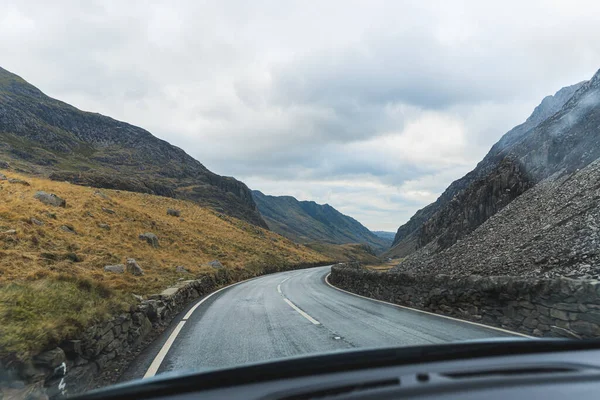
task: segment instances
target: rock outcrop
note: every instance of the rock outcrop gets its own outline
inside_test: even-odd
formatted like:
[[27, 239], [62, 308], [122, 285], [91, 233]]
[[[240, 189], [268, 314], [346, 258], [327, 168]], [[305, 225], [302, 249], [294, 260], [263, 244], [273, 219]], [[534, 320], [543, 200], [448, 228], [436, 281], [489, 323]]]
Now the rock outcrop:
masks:
[[139, 239], [145, 241], [153, 247], [156, 248], [160, 247], [159, 246], [159, 242], [158, 237], [153, 233], [147, 232], [139, 235]]
[[452, 275], [504, 275], [551, 278], [562, 276], [600, 280], [600, 159], [579, 171], [571, 174], [556, 173], [527, 191], [486, 221], [469, 235], [443, 251], [438, 252], [433, 243], [424, 246], [395, 267], [395, 271], [421, 274], [436, 273]]
[[54, 194], [47, 193], [43, 191], [38, 191], [34, 196], [34, 198], [47, 205], [49, 205], [59, 207], [66, 207], [66, 201], [58, 196]]
[[[573, 169], [583, 166], [596, 159], [591, 155], [577, 159], [568, 153], [577, 154], [583, 146], [590, 145], [586, 132], [586, 125], [594, 120], [597, 94], [597, 83], [600, 79], [597, 73], [591, 80], [561, 89], [553, 96], [546, 97], [525, 122], [505, 134], [473, 171], [451, 184], [435, 202], [420, 210], [405, 224], [398, 229], [392, 248], [386, 255], [404, 257], [433, 241], [441, 251], [469, 233], [533, 185], [562, 168], [569, 166]], [[567, 129], [573, 134], [564, 134]]]
[[126, 271], [131, 274], [136, 276], [140, 276], [144, 274], [143, 270], [136, 261], [136, 260], [132, 258], [128, 258], [126, 264]]

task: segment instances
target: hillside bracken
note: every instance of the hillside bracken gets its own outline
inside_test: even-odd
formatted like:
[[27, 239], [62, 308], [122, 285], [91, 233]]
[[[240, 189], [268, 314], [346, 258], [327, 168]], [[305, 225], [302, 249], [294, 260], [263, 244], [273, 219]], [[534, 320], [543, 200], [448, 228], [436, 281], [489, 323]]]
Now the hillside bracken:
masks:
[[[158, 292], [182, 279], [192, 279], [199, 274], [217, 270], [208, 263], [217, 259], [225, 269], [243, 268], [258, 271], [267, 266], [283, 267], [307, 263], [327, 262], [328, 257], [264, 229], [183, 200], [122, 191], [101, 190], [1, 171], [9, 178], [25, 180], [29, 185], [0, 180], [0, 354], [7, 351], [20, 353], [38, 350], [50, 341], [56, 341], [75, 333], [81, 328], [121, 310], [135, 300], [132, 294], [145, 295]], [[106, 265], [125, 264], [128, 258], [134, 258], [144, 271], [142, 276], [104, 271]], [[34, 198], [38, 190], [52, 193], [66, 200], [66, 208], [47, 205]], [[155, 247], [138, 237], [145, 232], [156, 234], [159, 246]], [[167, 215], [168, 208], [180, 210], [180, 217]]]

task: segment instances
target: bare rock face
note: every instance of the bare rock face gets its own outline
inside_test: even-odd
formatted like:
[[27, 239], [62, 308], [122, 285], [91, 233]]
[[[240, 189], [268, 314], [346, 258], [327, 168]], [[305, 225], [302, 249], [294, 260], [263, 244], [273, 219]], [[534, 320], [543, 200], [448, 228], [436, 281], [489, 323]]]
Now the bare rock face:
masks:
[[223, 267], [223, 265], [218, 260], [215, 260], [211, 261], [207, 264], [213, 268], [218, 269], [222, 269]]
[[144, 274], [143, 270], [142, 269], [138, 264], [135, 259], [132, 258], [128, 258], [126, 268], [127, 272], [133, 275], [139, 276]]
[[[596, 82], [600, 80], [597, 73], [591, 80], [561, 89], [553, 96], [546, 97], [525, 122], [505, 134], [473, 171], [451, 184], [435, 202], [419, 211], [405, 224], [398, 229], [392, 248], [387, 255], [403, 257], [435, 240], [436, 252], [445, 249], [469, 233], [532, 186], [561, 169], [573, 170], [587, 165], [598, 157], [597, 134], [588, 134], [598, 116], [594, 110], [598, 102], [591, 101], [599, 94]], [[591, 118], [583, 117], [587, 113]]]
[[139, 237], [140, 240], [144, 240], [154, 248], [158, 248], [159, 247], [159, 243], [158, 238], [154, 233], [146, 232], [147, 233], [140, 234]]
[[45, 204], [58, 207], [66, 207], [66, 201], [58, 196], [54, 194], [43, 192], [45, 191], [38, 191], [34, 196], [34, 198]]
[[600, 254], [598, 250], [600, 235], [600, 164], [600, 159], [575, 173], [562, 175], [558, 173], [542, 181], [524, 193], [468, 235], [442, 251], [436, 251], [433, 241], [417, 251], [393, 269], [398, 272], [407, 272], [420, 274], [437, 273], [452, 275], [481, 275], [486, 276], [503, 275], [550, 278], [565, 276], [571, 278], [600, 279]]

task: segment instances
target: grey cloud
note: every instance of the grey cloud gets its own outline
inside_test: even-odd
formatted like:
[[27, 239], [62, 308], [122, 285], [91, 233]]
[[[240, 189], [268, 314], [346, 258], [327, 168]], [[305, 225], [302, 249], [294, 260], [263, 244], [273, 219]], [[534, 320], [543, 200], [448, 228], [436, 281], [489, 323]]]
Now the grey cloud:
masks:
[[23, 76], [44, 91], [79, 108], [99, 112], [141, 126], [187, 151], [217, 173], [235, 176], [268, 193], [290, 194], [332, 204], [373, 228], [393, 229], [436, 196], [453, 180], [470, 170], [502, 133], [524, 120], [542, 98], [564, 86], [590, 77], [600, 65], [599, 29], [595, 16], [600, 10], [598, 3], [574, 5], [541, 1], [497, 3], [470, 1], [464, 3], [407, 1], [322, 1], [309, 6], [303, 1], [222, 1], [218, 2], [172, 1], [72, 1], [10, 0], [0, 3], [0, 45], [3, 67]]

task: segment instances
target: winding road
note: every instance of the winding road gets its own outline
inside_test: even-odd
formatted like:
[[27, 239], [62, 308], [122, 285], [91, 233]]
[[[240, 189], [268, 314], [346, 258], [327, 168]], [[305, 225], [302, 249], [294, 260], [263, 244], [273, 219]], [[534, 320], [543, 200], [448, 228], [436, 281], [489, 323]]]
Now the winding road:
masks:
[[357, 296], [332, 287], [326, 280], [331, 267], [318, 267], [263, 276], [228, 287], [200, 300], [181, 314], [167, 331], [135, 361], [125, 375], [126, 379], [145, 377], [176, 370], [202, 370], [307, 354], [343, 350], [360, 347], [404, 346], [512, 336], [510, 332], [396, 306]]

